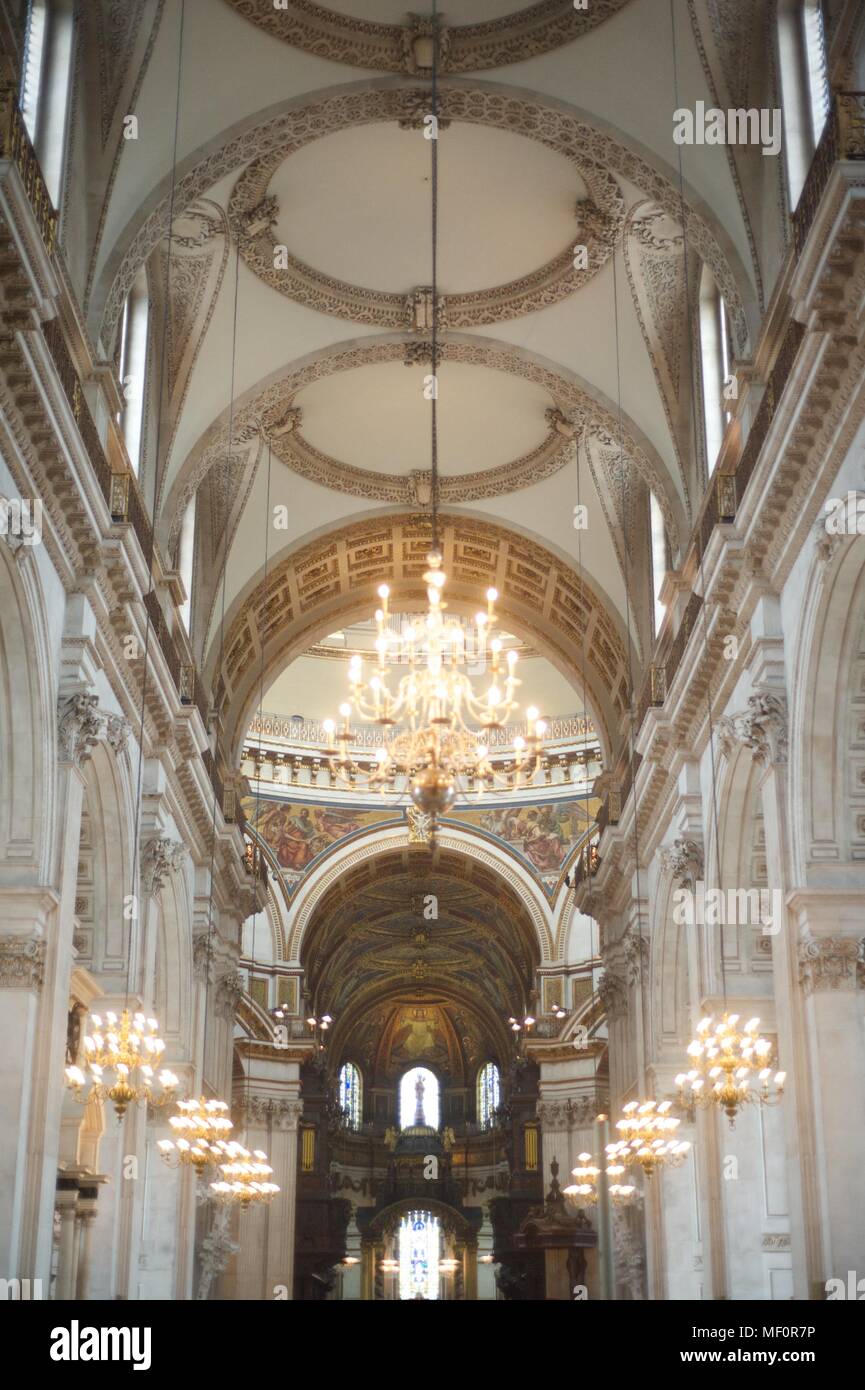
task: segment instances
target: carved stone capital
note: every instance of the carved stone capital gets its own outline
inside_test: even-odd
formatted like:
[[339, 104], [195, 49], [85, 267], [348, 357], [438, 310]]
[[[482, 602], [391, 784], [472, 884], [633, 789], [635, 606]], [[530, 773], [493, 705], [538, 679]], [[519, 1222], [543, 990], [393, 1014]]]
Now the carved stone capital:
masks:
[[181, 867], [188, 853], [186, 846], [179, 842], [167, 837], [156, 836], [148, 840], [143, 847], [141, 859], [142, 892], [150, 894], [159, 894], [171, 872]]
[[661, 851], [661, 861], [664, 869], [668, 871], [676, 883], [695, 891], [697, 881], [702, 878], [704, 869], [704, 848], [700, 841], [690, 838], [679, 838], [670, 846]]
[[837, 935], [822, 937], [809, 936], [799, 944], [799, 978], [802, 989], [806, 996], [820, 991], [833, 990], [851, 991], [865, 987], [865, 938], [857, 939], [851, 936]]
[[210, 932], [204, 928], [195, 931], [193, 937], [193, 968], [196, 978], [206, 982], [209, 973], [211, 983], [214, 977], [214, 966], [213, 953], [210, 946]]
[[98, 695], [79, 692], [65, 698], [61, 698], [58, 704], [58, 756], [61, 761], [80, 766], [89, 759], [102, 731], [103, 722], [98, 712]]
[[218, 1015], [223, 1018], [229, 1020], [233, 1019], [244, 992], [244, 979], [241, 973], [231, 971], [222, 975], [217, 984], [215, 994], [215, 1008]]
[[0, 988], [10, 988], [41, 989], [43, 983], [45, 958], [45, 942], [40, 939], [9, 934], [0, 937]]
[[740, 745], [749, 749], [757, 763], [762, 766], [786, 762], [788, 753], [787, 708], [785, 696], [765, 691], [750, 696], [746, 712], [722, 718], [718, 723], [719, 743], [722, 754], [729, 759], [736, 746]]
[[624, 1014], [627, 1010], [628, 990], [625, 976], [621, 973], [607, 967], [599, 977], [597, 991], [608, 1020], [612, 1021]]
[[107, 713], [104, 717], [105, 722], [104, 733], [106, 741], [113, 750], [116, 756], [120, 756], [125, 751], [131, 731], [131, 726], [128, 720], [112, 713]]
[[623, 952], [630, 984], [636, 984], [642, 977], [643, 973], [648, 967], [650, 953], [648, 937], [630, 928], [622, 939]]

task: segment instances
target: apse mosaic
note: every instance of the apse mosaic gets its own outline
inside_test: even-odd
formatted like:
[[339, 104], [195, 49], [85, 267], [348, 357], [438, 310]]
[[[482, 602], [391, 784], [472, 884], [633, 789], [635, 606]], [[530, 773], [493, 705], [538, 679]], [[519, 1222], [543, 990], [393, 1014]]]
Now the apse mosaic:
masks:
[[[457, 810], [444, 818], [442, 822], [474, 828], [497, 839], [522, 858], [550, 894], [558, 883], [564, 864], [594, 822], [600, 803], [596, 798]], [[406, 821], [405, 807], [359, 809], [249, 797], [242, 803], [250, 823], [271, 849], [282, 872], [287, 891], [291, 892], [317, 858], [337, 843], [372, 827]]]

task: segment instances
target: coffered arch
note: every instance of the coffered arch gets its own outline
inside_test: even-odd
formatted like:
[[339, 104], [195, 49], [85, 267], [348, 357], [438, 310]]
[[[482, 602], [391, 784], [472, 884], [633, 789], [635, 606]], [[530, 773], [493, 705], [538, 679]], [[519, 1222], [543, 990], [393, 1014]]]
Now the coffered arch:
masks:
[[[288, 664], [334, 628], [360, 619], [376, 606], [378, 585], [387, 580], [398, 595], [393, 605], [407, 612], [425, 603], [424, 573], [430, 541], [429, 514], [398, 513], [359, 518], [343, 527], [311, 537], [273, 561], [265, 579], [263, 565], [232, 605], [226, 616], [222, 666], [217, 684], [229, 746], [237, 760], [248, 719], [264, 683], [265, 689]], [[576, 695], [584, 691], [606, 760], [613, 755], [621, 715], [627, 703], [629, 660], [623, 624], [601, 586], [580, 576], [567, 559], [530, 537], [471, 515], [448, 512], [439, 519], [450, 609], [472, 615], [477, 609], [477, 594], [492, 585], [499, 590], [499, 619], [518, 635], [530, 637], [533, 644], [573, 685]]]

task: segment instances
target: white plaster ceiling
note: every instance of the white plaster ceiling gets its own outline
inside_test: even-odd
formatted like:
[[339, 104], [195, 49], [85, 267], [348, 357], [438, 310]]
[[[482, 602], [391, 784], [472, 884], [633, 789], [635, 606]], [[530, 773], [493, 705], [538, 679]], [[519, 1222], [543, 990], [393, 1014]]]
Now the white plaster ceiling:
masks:
[[[273, 238], [305, 263], [329, 275], [374, 289], [402, 293], [431, 281], [430, 175], [430, 142], [417, 138], [417, 132], [385, 123], [352, 128], [315, 140], [286, 159], [271, 179], [268, 191], [277, 197], [280, 211]], [[585, 185], [567, 158], [522, 135], [458, 122], [439, 132], [439, 292], [444, 295], [474, 291], [524, 276], [561, 253], [574, 239], [576, 201], [586, 195]], [[389, 232], [383, 235], [383, 216]]]
[[[430, 467], [430, 405], [424, 394], [424, 380], [430, 366], [407, 367], [400, 362], [369, 365], [316, 382], [300, 391], [294, 401], [303, 409], [302, 434], [315, 448], [353, 465], [397, 475]], [[549, 432], [543, 410], [552, 404], [551, 396], [538, 386], [480, 366], [445, 362], [439, 366], [438, 429], [439, 468], [443, 476], [459, 475], [503, 464], [539, 446]]]

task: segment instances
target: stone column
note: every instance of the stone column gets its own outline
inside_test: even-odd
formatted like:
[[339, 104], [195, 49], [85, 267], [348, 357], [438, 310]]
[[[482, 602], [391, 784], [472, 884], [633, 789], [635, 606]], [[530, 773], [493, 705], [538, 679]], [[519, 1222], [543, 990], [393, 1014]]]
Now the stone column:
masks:
[[[808, 1039], [803, 996], [799, 983], [799, 947], [797, 927], [786, 905], [771, 926], [773, 975], [778, 1031], [778, 1065], [787, 1072], [786, 1097], [782, 1107], [788, 1163], [788, 1189], [795, 1298], [805, 1300], [819, 1293], [824, 1262], [819, 1241], [820, 1220], [816, 1178], [817, 1159], [814, 1126], [814, 1101], [808, 1054]], [[751, 695], [745, 712], [720, 720], [719, 741], [722, 753], [729, 754], [738, 744], [748, 749], [763, 773], [760, 786], [765, 836], [768, 885], [778, 903], [786, 904], [791, 887], [791, 860], [788, 829], [787, 706], [783, 688], [777, 680]]]
[[463, 1279], [464, 1299], [474, 1301], [478, 1299], [478, 1248], [477, 1239], [466, 1239], [463, 1249]]
[[60, 1231], [59, 1250], [55, 1296], [56, 1301], [68, 1301], [75, 1298], [77, 1286], [77, 1273], [75, 1257], [75, 1246], [78, 1191], [77, 1184], [66, 1186], [60, 1186], [56, 1194], [56, 1206], [60, 1216]]
[[96, 1199], [83, 1197], [79, 1202], [78, 1220], [80, 1225], [80, 1237], [75, 1298], [79, 1301], [85, 1301], [88, 1297], [92, 1249], [92, 1239], [93, 1227], [96, 1216]]
[[850, 1197], [860, 1183], [865, 1164], [865, 1134], [857, 1116], [861, 1116], [861, 1098], [865, 1091], [865, 895], [861, 892], [826, 889], [794, 893], [789, 904], [797, 921], [799, 937], [799, 980], [807, 1037], [816, 1146], [816, 1179], [819, 1190], [820, 1285], [835, 1277], [846, 1283], [849, 1270], [862, 1277], [865, 1248], [865, 1204]]

